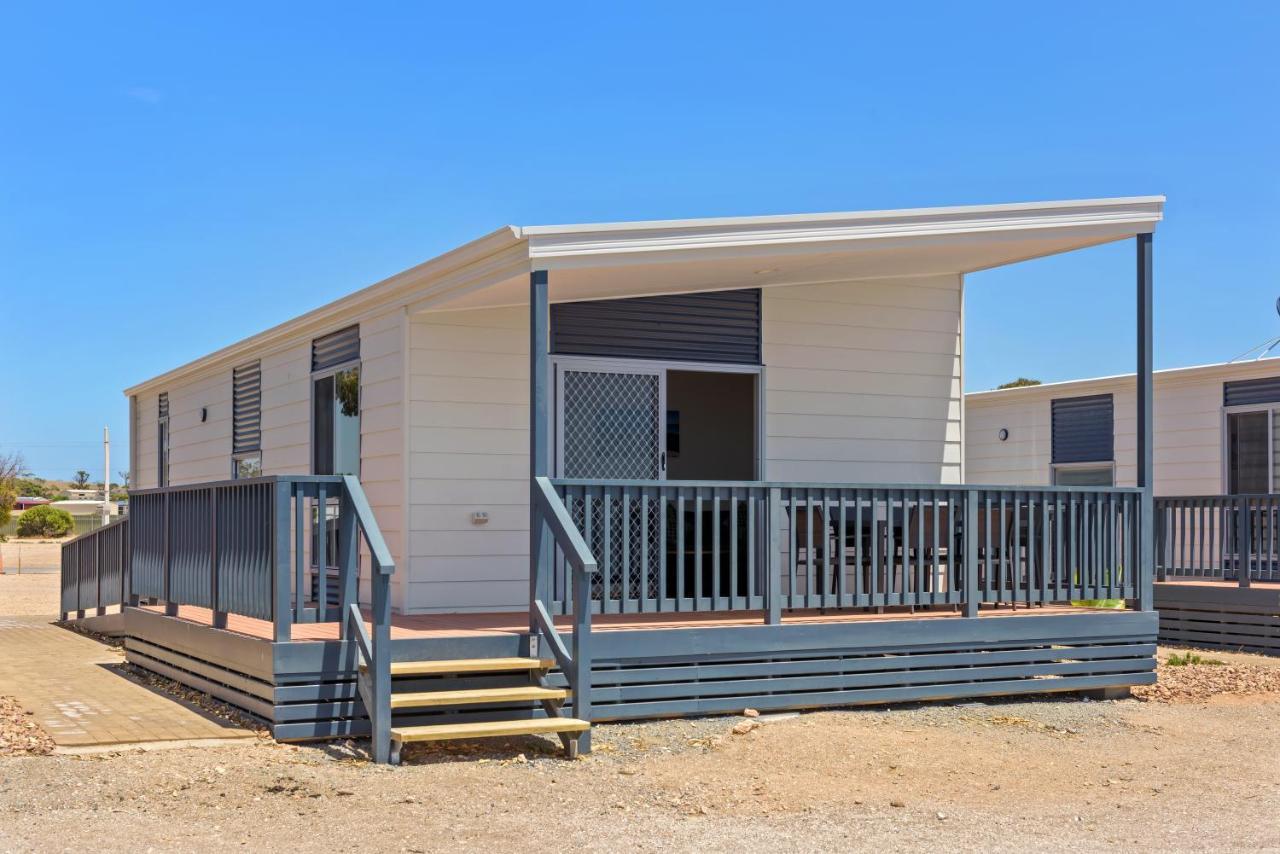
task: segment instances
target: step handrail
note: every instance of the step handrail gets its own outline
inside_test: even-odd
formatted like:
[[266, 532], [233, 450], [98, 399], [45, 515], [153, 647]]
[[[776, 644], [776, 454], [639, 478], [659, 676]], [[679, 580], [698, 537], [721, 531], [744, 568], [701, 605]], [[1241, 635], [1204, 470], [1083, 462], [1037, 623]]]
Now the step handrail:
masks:
[[[540, 476], [532, 479], [531, 498], [531, 566], [530, 635], [531, 653], [539, 653], [540, 639], [550, 648], [572, 691], [572, 712], [574, 718], [591, 722], [591, 663], [590, 640], [592, 621], [591, 593], [592, 581], [598, 570], [597, 562], [549, 478]], [[571, 645], [567, 648], [548, 611], [546, 602], [550, 597], [545, 583], [550, 579], [551, 550], [543, 547], [542, 535], [544, 529], [549, 531], [568, 564], [575, 570], [572, 581], [573, 629]], [[577, 753], [590, 752], [590, 729], [576, 736]]]
[[[375, 763], [389, 763], [391, 754], [391, 603], [390, 588], [395, 564], [358, 477], [344, 474], [341, 518], [346, 520], [352, 535], [357, 528], [368, 548], [372, 564], [370, 580], [372, 599], [372, 634], [368, 631], [354, 591], [350, 590], [341, 630], [341, 639], [353, 642], [356, 648], [357, 687], [371, 724], [372, 753]], [[341, 558], [349, 584], [355, 585], [358, 550], [355, 536], [344, 537], [344, 553]]]

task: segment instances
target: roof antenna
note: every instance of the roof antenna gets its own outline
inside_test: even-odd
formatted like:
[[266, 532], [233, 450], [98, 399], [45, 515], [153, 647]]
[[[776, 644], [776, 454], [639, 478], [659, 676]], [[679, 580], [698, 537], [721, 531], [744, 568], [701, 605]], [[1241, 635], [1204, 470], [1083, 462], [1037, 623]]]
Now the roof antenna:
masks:
[[[1260, 360], [1267, 357], [1270, 353], [1280, 345], [1280, 335], [1244, 352], [1230, 361], [1232, 363], [1243, 361], [1252, 356], [1252, 360]], [[1276, 311], [1280, 315], [1280, 298], [1276, 299]], [[1256, 352], [1257, 356], [1253, 356]]]

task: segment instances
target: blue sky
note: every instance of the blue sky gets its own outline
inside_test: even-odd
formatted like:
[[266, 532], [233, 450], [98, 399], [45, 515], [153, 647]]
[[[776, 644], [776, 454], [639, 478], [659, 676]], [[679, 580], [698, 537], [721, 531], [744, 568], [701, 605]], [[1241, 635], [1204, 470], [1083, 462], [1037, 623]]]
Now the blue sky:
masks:
[[[38, 475], [68, 478], [79, 467], [100, 476], [100, 427], [110, 424], [120, 462], [127, 448], [125, 387], [435, 255], [499, 225], [863, 209], [1160, 193], [1170, 198], [1156, 242], [1156, 367], [1223, 361], [1280, 331], [1272, 305], [1280, 290], [1280, 85], [1280, 13], [1274, 4], [735, 4], [643, 4], [621, 12], [602, 4], [30, 4], [5, 11], [0, 35], [0, 312], [10, 354], [0, 404], [0, 451], [21, 450]], [[984, 389], [1019, 374], [1054, 380], [1133, 369], [1133, 246], [1125, 243], [972, 276], [968, 296], [967, 385]]]

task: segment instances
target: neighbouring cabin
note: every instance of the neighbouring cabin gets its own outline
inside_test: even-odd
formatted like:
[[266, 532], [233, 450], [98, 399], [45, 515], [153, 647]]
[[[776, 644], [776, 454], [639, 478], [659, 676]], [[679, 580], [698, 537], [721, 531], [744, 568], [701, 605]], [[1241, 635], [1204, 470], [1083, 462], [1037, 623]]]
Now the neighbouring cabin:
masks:
[[[1117, 689], [1154, 680], [1150, 379], [1151, 238], [1164, 201], [1159, 197], [901, 211], [503, 229], [370, 288], [130, 389], [132, 518], [64, 550], [63, 611], [91, 618], [116, 608], [129, 659], [268, 719], [279, 739], [369, 733], [381, 759], [410, 741], [522, 731], [558, 732], [570, 752], [589, 748], [591, 721], [1031, 692]], [[978, 486], [965, 473], [964, 300], [965, 273], [1129, 237], [1137, 244], [1139, 395], [1128, 404], [1147, 439], [1137, 485]]]
[[[1156, 562], [1155, 604], [1160, 614], [1160, 639], [1166, 642], [1280, 654], [1280, 359], [1259, 359], [1154, 372], [1154, 462]], [[1131, 485], [1135, 479], [1135, 423], [1128, 415], [1135, 392], [1134, 375], [1124, 375], [966, 394], [967, 427], [966, 456], [967, 479], [973, 482], [1039, 485], [1062, 484]]]

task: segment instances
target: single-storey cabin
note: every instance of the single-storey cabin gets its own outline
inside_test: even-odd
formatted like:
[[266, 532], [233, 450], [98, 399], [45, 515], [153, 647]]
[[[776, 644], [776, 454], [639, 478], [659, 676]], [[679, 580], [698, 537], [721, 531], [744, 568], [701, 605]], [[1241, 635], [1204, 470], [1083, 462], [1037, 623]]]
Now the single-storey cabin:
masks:
[[[1162, 641], [1280, 654], [1280, 491], [1280, 359], [1269, 358], [1154, 371], [1153, 475], [1156, 515], [1156, 600]], [[1132, 415], [1137, 383], [1133, 374], [969, 393], [966, 397], [966, 478], [973, 483], [1044, 485], [1133, 485], [1136, 481], [1136, 425]]]
[[[863, 212], [504, 228], [372, 286], [130, 388], [131, 516], [64, 553], [64, 612], [95, 617], [118, 604], [130, 660], [232, 702], [268, 720], [279, 739], [373, 732], [375, 756], [386, 759], [408, 741], [517, 732], [558, 732], [571, 751], [589, 747], [589, 724], [602, 720], [1052, 691], [1108, 690], [1152, 682], [1156, 620], [1151, 601], [1150, 423], [1152, 235], [1162, 215], [1162, 196]], [[1140, 389], [1127, 403], [1138, 426], [1137, 486], [977, 487], [966, 474], [965, 284], [972, 272], [1129, 238], [1136, 242], [1136, 360]]]

